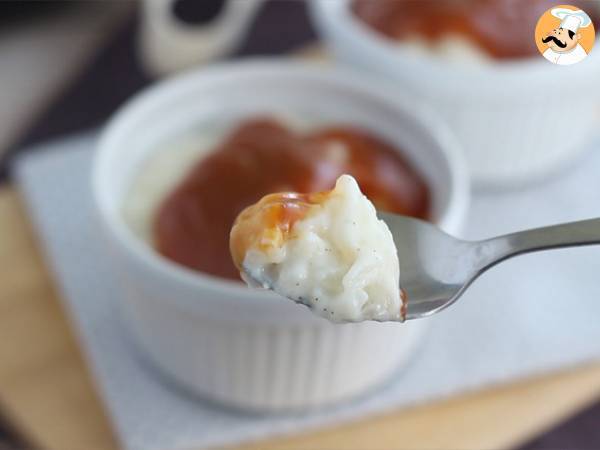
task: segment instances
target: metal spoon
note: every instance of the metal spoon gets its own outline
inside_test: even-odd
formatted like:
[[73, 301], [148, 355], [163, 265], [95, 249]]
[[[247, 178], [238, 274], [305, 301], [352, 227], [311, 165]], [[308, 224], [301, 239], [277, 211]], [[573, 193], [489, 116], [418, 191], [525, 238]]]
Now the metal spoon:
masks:
[[378, 216], [385, 221], [392, 233], [399, 255], [401, 279], [401, 286], [405, 293], [407, 302], [406, 319], [416, 319], [434, 314], [453, 304], [480, 275], [495, 265], [511, 257], [537, 251], [578, 246], [600, 244], [600, 218], [528, 230], [481, 241], [468, 241], [460, 240], [445, 233], [432, 224], [417, 219], [386, 213], [378, 212]]

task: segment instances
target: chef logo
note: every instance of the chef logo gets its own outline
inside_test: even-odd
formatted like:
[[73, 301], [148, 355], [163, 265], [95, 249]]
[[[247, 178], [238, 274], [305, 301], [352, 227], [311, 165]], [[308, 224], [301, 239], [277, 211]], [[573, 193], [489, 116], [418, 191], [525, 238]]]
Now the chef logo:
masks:
[[591, 19], [586, 12], [576, 7], [567, 5], [560, 5], [545, 12], [539, 20], [535, 32], [536, 43], [540, 52], [550, 62], [560, 65], [569, 65], [577, 63], [585, 59], [593, 47], [595, 38], [595, 30]]

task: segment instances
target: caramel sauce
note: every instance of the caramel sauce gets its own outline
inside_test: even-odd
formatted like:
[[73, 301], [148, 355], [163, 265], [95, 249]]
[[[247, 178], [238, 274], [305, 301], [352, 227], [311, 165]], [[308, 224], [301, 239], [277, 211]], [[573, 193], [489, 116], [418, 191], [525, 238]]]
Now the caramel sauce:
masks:
[[231, 230], [230, 239], [230, 250], [233, 261], [238, 270], [242, 270], [242, 264], [248, 249], [255, 246], [263, 252], [267, 252], [271, 249], [281, 247], [291, 236], [292, 228], [296, 222], [305, 218], [313, 208], [321, 204], [327, 199], [329, 192], [303, 194], [288, 192], [267, 195], [257, 203], [246, 208], [238, 216]]
[[[153, 229], [154, 244], [160, 254], [180, 264], [209, 274], [232, 279], [239, 279], [239, 271], [231, 260], [229, 245], [230, 230], [239, 213], [268, 194], [285, 191], [302, 192], [321, 192], [332, 188], [340, 175], [347, 173], [354, 176], [366, 196], [380, 209], [425, 219], [430, 215], [430, 192], [424, 181], [411, 167], [394, 147], [365, 131], [354, 127], [336, 126], [305, 134], [295, 133], [276, 121], [264, 118], [247, 121], [241, 124], [211, 153], [196, 164], [170, 194], [161, 203], [154, 218]], [[314, 199], [296, 194], [290, 194], [283, 202], [272, 201], [265, 213], [268, 221], [282, 224], [281, 233], [286, 232]]]
[[405, 290], [401, 288], [400, 291], [401, 306], [400, 309], [400, 319], [403, 323], [406, 319], [408, 306], [408, 297]]
[[[515, 59], [537, 55], [537, 48], [533, 37], [536, 24], [541, 15], [554, 4], [545, 0], [355, 0], [352, 6], [354, 13], [371, 27], [390, 38], [400, 40], [418, 35], [430, 41], [437, 41], [448, 35], [459, 35], [469, 37], [495, 59]], [[586, 9], [586, 2], [576, 1], [569, 3]]]

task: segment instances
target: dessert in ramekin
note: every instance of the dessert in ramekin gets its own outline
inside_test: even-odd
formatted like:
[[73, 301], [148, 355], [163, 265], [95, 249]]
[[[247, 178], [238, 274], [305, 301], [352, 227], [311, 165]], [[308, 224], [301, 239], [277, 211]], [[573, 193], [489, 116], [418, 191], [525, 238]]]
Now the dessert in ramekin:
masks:
[[[482, 185], [514, 186], [537, 179], [565, 166], [583, 152], [588, 141], [598, 129], [600, 93], [596, 83], [600, 76], [600, 51], [593, 50], [583, 62], [570, 66], [559, 66], [548, 63], [535, 49], [534, 33], [536, 16], [552, 5], [542, 1], [520, 2], [505, 0], [467, 0], [463, 2], [402, 0], [314, 0], [310, 2], [314, 21], [321, 35], [337, 59], [356, 67], [381, 75], [394, 82], [399, 95], [413, 95], [415, 103], [423, 103], [440, 113], [457, 136], [465, 151], [474, 182]], [[474, 12], [483, 9], [484, 25], [474, 20], [465, 24], [454, 18], [459, 23], [451, 24], [427, 15], [408, 22], [409, 33], [399, 39], [389, 37], [400, 32], [389, 25], [377, 27], [384, 20], [376, 17], [368, 20], [354, 9], [357, 3], [370, 3], [376, 7], [392, 2], [396, 9], [403, 5], [424, 5], [435, 10], [442, 5], [452, 8], [465, 8]], [[416, 37], [414, 31], [419, 29], [419, 22], [435, 39]], [[478, 39], [471, 39], [455, 30], [474, 29]], [[585, 5], [589, 12], [598, 11], [597, 2], [573, 2]], [[490, 45], [499, 39], [506, 41], [503, 47]], [[518, 22], [521, 26], [510, 31], [512, 22]], [[512, 41], [524, 42], [522, 50]], [[498, 27], [505, 35], [495, 36]], [[411, 13], [410, 8], [405, 8], [406, 15]]]
[[[359, 126], [402, 149], [402, 155], [425, 181], [431, 193], [430, 219], [448, 231], [456, 232], [465, 213], [468, 197], [468, 178], [460, 150], [437, 117], [401, 98], [389, 98], [385, 87], [372, 85], [368, 80], [344, 71], [329, 70], [285, 61], [250, 61], [227, 64], [186, 74], [160, 84], [141, 94], [116, 115], [102, 135], [95, 164], [93, 183], [97, 205], [116, 269], [122, 274], [126, 294], [123, 308], [127, 322], [141, 349], [158, 368], [198, 395], [239, 408], [264, 411], [301, 409], [325, 405], [361, 394], [389, 378], [412, 354], [426, 323], [385, 323], [333, 324], [271, 293], [249, 289], [241, 283], [195, 270], [161, 255], [148, 241], [147, 213], [157, 206], [157, 190], [169, 190], [168, 185], [185, 173], [204, 148], [212, 148], [226, 133], [248, 118], [267, 115], [305, 124], [310, 128], [342, 123]], [[148, 170], [155, 172], [144, 181], [139, 181]], [[138, 200], [125, 207], [132, 194]]]

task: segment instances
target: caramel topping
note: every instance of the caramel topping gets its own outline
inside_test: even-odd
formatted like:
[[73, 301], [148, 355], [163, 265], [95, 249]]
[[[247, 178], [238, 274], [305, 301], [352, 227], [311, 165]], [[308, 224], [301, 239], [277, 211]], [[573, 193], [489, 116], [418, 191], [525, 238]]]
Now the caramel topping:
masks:
[[[342, 126], [331, 127], [305, 134], [295, 133], [273, 119], [256, 119], [243, 122], [211, 153], [196, 164], [159, 206], [153, 224], [154, 243], [159, 253], [182, 265], [211, 274], [232, 279], [239, 279], [239, 271], [231, 261], [229, 240], [231, 227], [240, 211], [271, 193], [284, 191], [305, 192], [318, 192], [333, 188], [336, 178], [346, 172], [356, 179], [365, 195], [380, 209], [426, 219], [430, 209], [429, 189], [423, 180], [404, 159], [398, 150], [384, 141], [356, 127]], [[273, 217], [287, 217], [290, 228], [302, 202], [296, 204], [288, 199], [280, 209], [273, 207]], [[310, 200], [300, 195], [296, 198], [310, 204]]]
[[251, 248], [256, 248], [266, 253], [273, 249], [281, 247], [293, 235], [292, 230], [296, 222], [305, 218], [313, 210], [325, 201], [330, 192], [325, 192], [309, 194], [303, 194], [287, 192], [271, 194], [264, 197], [257, 203], [245, 209], [237, 218], [231, 231], [230, 240], [230, 250], [234, 263], [238, 269], [242, 271], [242, 265], [247, 251]]

